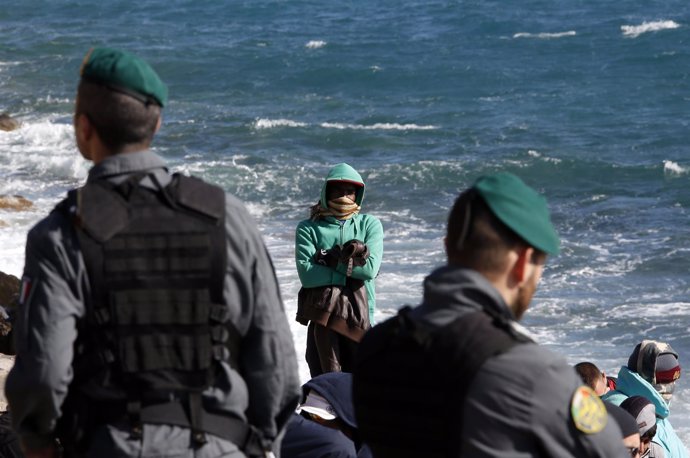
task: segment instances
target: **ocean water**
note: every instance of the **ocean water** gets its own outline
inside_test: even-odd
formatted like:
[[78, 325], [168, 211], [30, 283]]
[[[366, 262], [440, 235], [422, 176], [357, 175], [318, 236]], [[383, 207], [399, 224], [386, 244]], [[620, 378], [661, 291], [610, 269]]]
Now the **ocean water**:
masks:
[[[679, 352], [682, 366], [690, 368], [690, 238], [689, 223], [690, 12], [685, 1], [599, 2], [591, 0], [463, 1], [436, 0], [319, 2], [310, 0], [196, 1], [166, 0], [91, 2], [81, 0], [23, 1], [0, 9], [0, 107], [23, 122], [20, 130], [0, 133], [0, 194], [23, 195], [35, 204], [26, 212], [0, 211], [0, 270], [20, 276], [26, 231], [55, 205], [68, 189], [82, 184], [90, 165], [77, 154], [70, 124], [80, 62], [91, 45], [128, 48], [151, 62], [170, 87], [170, 102], [153, 148], [168, 160], [172, 169], [209, 179], [244, 200], [259, 224], [275, 263], [300, 362], [306, 330], [293, 320], [299, 283], [294, 267], [294, 228], [315, 201], [328, 167], [344, 160], [359, 170], [368, 184], [364, 211], [378, 216], [385, 226], [385, 253], [378, 284], [379, 321], [393, 314], [401, 305], [419, 303], [423, 277], [444, 262], [442, 243], [447, 212], [457, 194], [482, 174], [503, 170], [514, 172], [547, 196], [562, 242], [562, 255], [549, 260], [540, 288], [524, 321], [541, 343], [565, 355], [572, 364], [589, 359], [614, 376], [636, 343], [645, 338], [668, 341]], [[670, 418], [680, 436], [690, 444], [690, 385], [686, 374], [679, 380]], [[306, 364], [301, 364], [301, 378], [308, 379]]]

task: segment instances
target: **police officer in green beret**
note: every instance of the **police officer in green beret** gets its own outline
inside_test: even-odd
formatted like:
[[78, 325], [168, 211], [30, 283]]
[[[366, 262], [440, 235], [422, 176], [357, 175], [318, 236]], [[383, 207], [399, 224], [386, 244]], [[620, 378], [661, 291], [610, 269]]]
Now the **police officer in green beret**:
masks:
[[5, 385], [14, 424], [27, 457], [53, 457], [60, 451], [67, 457], [228, 457], [267, 456], [280, 447], [278, 437], [297, 404], [299, 389], [296, 358], [273, 267], [258, 229], [242, 203], [218, 187], [192, 177], [168, 173], [163, 159], [150, 150], [150, 144], [161, 123], [161, 109], [167, 104], [168, 90], [149, 64], [128, 52], [98, 47], [87, 54], [82, 65], [74, 117], [75, 141], [82, 156], [94, 162], [84, 186], [75, 190], [29, 232], [16, 333], [17, 357]]
[[362, 438], [371, 448], [376, 458], [425, 457], [625, 457], [621, 433], [615, 422], [608, 419], [605, 407], [593, 391], [582, 384], [572, 367], [561, 357], [538, 345], [518, 322], [527, 310], [542, 274], [547, 255], [559, 253], [559, 239], [551, 222], [545, 199], [516, 176], [507, 172], [479, 178], [471, 188], [460, 194], [450, 213], [445, 241], [448, 262], [425, 279], [423, 303], [415, 308], [403, 307], [397, 316], [373, 328], [361, 342], [354, 371], [353, 392], [357, 420]]

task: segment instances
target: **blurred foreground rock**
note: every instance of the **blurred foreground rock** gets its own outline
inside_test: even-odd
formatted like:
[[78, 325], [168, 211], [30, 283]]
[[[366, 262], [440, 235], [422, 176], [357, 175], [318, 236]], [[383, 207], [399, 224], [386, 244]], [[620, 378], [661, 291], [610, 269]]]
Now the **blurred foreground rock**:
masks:
[[2, 113], [0, 116], [0, 130], [5, 131], [12, 131], [18, 129], [20, 126], [20, 122], [13, 118], [7, 113]]
[[0, 209], [15, 211], [19, 211], [26, 210], [33, 207], [33, 203], [29, 200], [19, 195], [0, 195]]
[[[0, 272], [0, 305], [11, 315], [18, 305], [21, 280], [12, 275]], [[11, 323], [4, 316], [0, 316], [0, 353], [8, 355], [12, 355], [15, 353], [14, 349]]]

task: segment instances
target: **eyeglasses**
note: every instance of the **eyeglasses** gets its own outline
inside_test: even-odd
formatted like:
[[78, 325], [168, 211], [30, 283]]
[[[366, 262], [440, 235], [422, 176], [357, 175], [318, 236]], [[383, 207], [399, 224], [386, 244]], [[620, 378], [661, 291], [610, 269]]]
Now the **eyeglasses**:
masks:
[[640, 448], [638, 447], [626, 447], [628, 450], [630, 454], [631, 458], [638, 458], [640, 455]]

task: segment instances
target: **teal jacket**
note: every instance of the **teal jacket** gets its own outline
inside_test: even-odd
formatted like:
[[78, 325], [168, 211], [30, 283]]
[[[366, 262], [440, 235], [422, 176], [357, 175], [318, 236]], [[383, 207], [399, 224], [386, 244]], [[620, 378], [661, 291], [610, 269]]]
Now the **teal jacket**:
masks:
[[[339, 263], [335, 269], [315, 263], [314, 256], [318, 250], [331, 248], [335, 245], [341, 245], [355, 238], [365, 243], [369, 250], [369, 256], [364, 266], [353, 267], [351, 277], [363, 281], [367, 293], [370, 323], [374, 325], [375, 295], [375, 280], [380, 268], [383, 251], [383, 228], [379, 219], [370, 215], [358, 214], [341, 223], [335, 218], [330, 216], [316, 220], [307, 219], [300, 222], [296, 230], [295, 251], [297, 271], [303, 288], [311, 288], [332, 285], [344, 286], [346, 282], [347, 265]], [[327, 177], [322, 188], [320, 201], [322, 206], [327, 207], [326, 188], [329, 181], [346, 181], [361, 185], [356, 194], [356, 204], [361, 205], [364, 197], [365, 187], [362, 178], [350, 165], [342, 163], [332, 168]]]
[[636, 373], [623, 366], [619, 371], [617, 380], [616, 389], [608, 392], [601, 397], [604, 400], [619, 405], [629, 397], [638, 395], [647, 398], [655, 405], [657, 420], [657, 432], [653, 441], [661, 445], [664, 450], [664, 454], [665, 458], [689, 458], [688, 451], [676, 434], [671, 424], [668, 419], [670, 412], [668, 405], [660, 394], [655, 390], [653, 386]]

